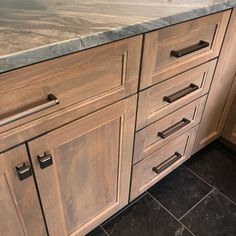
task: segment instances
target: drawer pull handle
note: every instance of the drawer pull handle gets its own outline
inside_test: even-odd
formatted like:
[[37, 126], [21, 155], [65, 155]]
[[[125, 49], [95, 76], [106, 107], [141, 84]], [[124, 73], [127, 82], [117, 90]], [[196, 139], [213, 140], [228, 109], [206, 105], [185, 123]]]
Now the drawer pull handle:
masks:
[[199, 89], [199, 86], [196, 85], [192, 83], [191, 82], [190, 86], [183, 89], [179, 91], [172, 94], [173, 95], [165, 96], [163, 97], [163, 101], [170, 103], [171, 103], [191, 93]]
[[180, 153], [176, 152], [175, 151], [174, 155], [173, 155], [170, 157], [164, 162], [158, 166], [152, 168], [153, 171], [157, 174], [159, 174], [170, 166], [174, 163], [183, 156]]
[[207, 47], [209, 46], [209, 43], [205, 41], [201, 40], [200, 40], [198, 44], [191, 46], [185, 48], [178, 51], [174, 50], [171, 51], [170, 55], [174, 57], [179, 58], [186, 55], [197, 51]]
[[181, 129], [189, 124], [190, 124], [190, 120], [189, 120], [185, 118], [183, 118], [183, 119], [170, 127], [163, 131], [157, 133], [157, 136], [162, 137], [160, 138], [164, 139]]
[[34, 107], [22, 112], [16, 114], [0, 120], [0, 126], [2, 126], [8, 124], [17, 120], [33, 114], [35, 113], [51, 107], [56, 105], [59, 104], [59, 100], [52, 94], [49, 94], [48, 97], [48, 102], [45, 103], [38, 106]]
[[38, 159], [40, 166], [41, 169], [44, 169], [52, 165], [53, 163], [52, 159], [52, 155], [47, 152], [42, 153], [44, 154], [38, 155]]
[[30, 165], [26, 165], [26, 163], [23, 163], [21, 164], [16, 167], [16, 171], [18, 175], [20, 181], [21, 181], [31, 176], [32, 176], [32, 171]]

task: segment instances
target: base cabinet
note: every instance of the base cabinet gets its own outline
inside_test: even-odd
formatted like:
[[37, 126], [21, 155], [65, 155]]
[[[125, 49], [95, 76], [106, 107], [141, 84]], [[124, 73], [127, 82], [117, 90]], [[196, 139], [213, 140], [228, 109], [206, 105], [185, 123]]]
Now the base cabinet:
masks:
[[[0, 154], [0, 223], [0, 236], [46, 236], [47, 234], [43, 218], [41, 211], [36, 189], [34, 182], [33, 176], [28, 174], [27, 178], [20, 180], [17, 174], [16, 167], [21, 165], [24, 163], [31, 170], [27, 153], [26, 148], [24, 145], [18, 147], [4, 153], [5, 154]], [[22, 170], [22, 174], [25, 172]]]
[[128, 203], [132, 154], [134, 130], [136, 107], [136, 95], [99, 111], [59, 129], [43, 136], [28, 143], [36, 178], [50, 236], [84, 235], [93, 228], [120, 209]]

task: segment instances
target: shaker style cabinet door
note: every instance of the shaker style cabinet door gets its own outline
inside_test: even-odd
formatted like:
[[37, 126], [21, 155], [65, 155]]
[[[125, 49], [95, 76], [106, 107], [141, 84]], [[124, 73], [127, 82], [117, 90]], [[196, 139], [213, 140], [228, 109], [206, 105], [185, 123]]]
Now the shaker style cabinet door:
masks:
[[128, 203], [133, 142], [136, 105], [137, 96], [133, 96], [71, 123], [61, 128], [29, 142], [29, 149], [33, 164], [48, 228], [50, 236], [84, 235], [89, 231], [114, 213]]
[[26, 149], [24, 145], [23, 145], [6, 152], [0, 155], [0, 236], [46, 236], [47, 234], [43, 218], [41, 211], [36, 189], [34, 181], [32, 174], [32, 170], [29, 161]]

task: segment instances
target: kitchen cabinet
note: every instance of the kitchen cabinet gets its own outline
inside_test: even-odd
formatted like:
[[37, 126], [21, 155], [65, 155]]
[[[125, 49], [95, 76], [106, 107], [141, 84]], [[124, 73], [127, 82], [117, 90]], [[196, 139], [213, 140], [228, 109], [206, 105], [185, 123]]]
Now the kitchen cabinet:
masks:
[[50, 236], [83, 235], [95, 226], [120, 209], [128, 203], [133, 143], [134, 124], [136, 107], [136, 96], [131, 97], [74, 122], [43, 136], [36, 139], [28, 143], [34, 169], [44, 212]]
[[0, 228], [0, 235], [5, 236], [27, 236], [31, 235], [38, 236], [46, 236], [47, 234], [42, 213], [34, 179], [32, 175], [32, 170], [25, 145], [21, 145], [6, 152], [0, 155]]

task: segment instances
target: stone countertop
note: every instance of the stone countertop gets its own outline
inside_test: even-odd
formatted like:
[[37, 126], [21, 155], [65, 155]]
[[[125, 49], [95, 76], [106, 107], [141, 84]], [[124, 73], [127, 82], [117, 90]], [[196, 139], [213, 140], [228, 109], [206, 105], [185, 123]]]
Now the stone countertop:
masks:
[[174, 24], [231, 8], [236, 6], [236, 0], [121, 0], [117, 1], [107, 0], [19, 0], [0, 0], [0, 73], [35, 63], [89, 48], [132, 36], [133, 36]]

